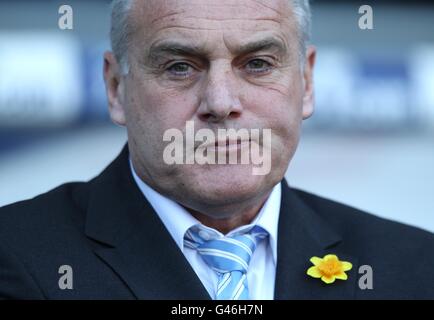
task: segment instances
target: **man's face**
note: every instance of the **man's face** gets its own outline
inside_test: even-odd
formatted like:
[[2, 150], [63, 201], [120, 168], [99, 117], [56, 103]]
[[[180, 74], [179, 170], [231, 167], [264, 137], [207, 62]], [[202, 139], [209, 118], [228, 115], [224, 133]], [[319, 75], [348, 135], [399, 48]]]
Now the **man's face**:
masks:
[[[312, 112], [312, 92], [311, 75], [314, 58], [314, 50], [308, 51], [307, 62], [304, 71], [300, 63], [297, 27], [289, 2], [285, 0], [256, 1], [252, 0], [149, 0], [135, 2], [131, 19], [135, 30], [132, 36], [128, 56], [130, 68], [128, 76], [119, 77], [118, 86], [108, 85], [111, 116], [115, 122], [127, 127], [130, 151], [136, 170], [143, 180], [160, 192], [188, 207], [198, 211], [210, 211], [239, 202], [248, 202], [267, 194], [275, 184], [282, 179], [297, 146], [302, 119], [309, 117]], [[162, 140], [166, 130], [175, 128], [185, 132], [186, 121], [194, 121], [195, 132], [206, 127], [217, 134], [217, 129], [271, 129], [271, 171], [264, 175], [252, 175], [253, 164], [217, 164], [213, 165], [185, 164], [167, 165], [163, 159], [163, 152], [168, 143]], [[116, 65], [111, 55], [106, 55], [106, 82], [111, 66]]]

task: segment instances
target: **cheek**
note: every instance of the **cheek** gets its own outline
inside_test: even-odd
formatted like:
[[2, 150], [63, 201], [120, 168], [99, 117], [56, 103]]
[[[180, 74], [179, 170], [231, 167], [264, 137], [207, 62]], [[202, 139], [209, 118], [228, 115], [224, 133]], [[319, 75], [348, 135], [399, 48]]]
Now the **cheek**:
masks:
[[249, 108], [263, 128], [270, 128], [272, 132], [272, 140], [271, 142], [273, 167], [282, 169], [286, 168], [295, 151], [298, 144], [302, 119], [302, 87], [299, 80], [287, 81], [287, 86], [282, 85], [265, 87], [257, 87], [253, 90], [248, 91], [244, 97], [245, 103], [243, 104]]
[[133, 116], [137, 118], [138, 125], [146, 132], [155, 137], [156, 136], [162, 139], [165, 130], [173, 128], [183, 129], [186, 121], [190, 120], [195, 111], [196, 100], [196, 96], [178, 90], [164, 89], [153, 83], [148, 82], [136, 87], [131, 91], [131, 97], [130, 102]]
[[287, 136], [297, 130], [302, 120], [302, 91], [298, 81], [288, 81], [286, 86], [281, 85], [277, 86], [260, 87], [256, 87], [246, 91], [245, 94], [241, 96], [243, 105], [248, 107], [249, 110], [257, 117], [264, 127], [270, 128], [278, 134]]

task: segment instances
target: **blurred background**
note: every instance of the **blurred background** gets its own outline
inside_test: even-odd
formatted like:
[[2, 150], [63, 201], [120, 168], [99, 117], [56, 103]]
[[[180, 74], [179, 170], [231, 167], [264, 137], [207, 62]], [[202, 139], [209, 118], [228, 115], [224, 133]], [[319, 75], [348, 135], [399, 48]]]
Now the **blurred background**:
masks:
[[[434, 231], [434, 1], [409, 1], [404, 5], [402, 1], [313, 1], [313, 41], [318, 50], [315, 80], [317, 102], [315, 115], [305, 122], [299, 148], [286, 175], [291, 185], [362, 209], [381, 216]], [[85, 181], [97, 175], [118, 154], [126, 140], [125, 129], [113, 125], [109, 120], [102, 76], [102, 52], [109, 48], [109, 0], [34, 1], [0, 0], [0, 206], [37, 195], [68, 181]], [[59, 6], [69, 4], [73, 10], [73, 30], [61, 30], [58, 25]], [[373, 30], [359, 29], [359, 7], [365, 3], [373, 7]]]

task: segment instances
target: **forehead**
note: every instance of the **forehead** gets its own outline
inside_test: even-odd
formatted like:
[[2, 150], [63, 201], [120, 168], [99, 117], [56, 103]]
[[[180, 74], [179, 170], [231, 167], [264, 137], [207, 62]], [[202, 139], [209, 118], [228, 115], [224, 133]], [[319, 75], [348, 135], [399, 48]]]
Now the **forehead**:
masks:
[[212, 46], [216, 44], [216, 40], [222, 40], [230, 50], [235, 48], [249, 39], [258, 38], [262, 35], [273, 35], [284, 41], [291, 38], [295, 32], [295, 22], [289, 0], [167, 0], [136, 0], [132, 12], [132, 19], [138, 33], [148, 46], [152, 43], [160, 40], [173, 39], [186, 39], [200, 46]]

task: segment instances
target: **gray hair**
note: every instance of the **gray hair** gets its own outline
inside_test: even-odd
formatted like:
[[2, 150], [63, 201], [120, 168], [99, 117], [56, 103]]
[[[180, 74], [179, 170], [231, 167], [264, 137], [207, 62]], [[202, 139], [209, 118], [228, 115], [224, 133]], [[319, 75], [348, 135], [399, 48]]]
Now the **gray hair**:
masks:
[[[128, 56], [127, 54], [132, 32], [132, 28], [129, 17], [134, 0], [113, 0], [111, 10], [111, 24], [110, 37], [112, 50], [119, 64], [123, 74], [128, 74], [129, 68]], [[292, 4], [295, 16], [297, 20], [297, 25], [299, 37], [300, 64], [304, 65], [307, 44], [309, 43], [311, 34], [311, 12], [309, 2], [309, 0], [290, 0]]]

